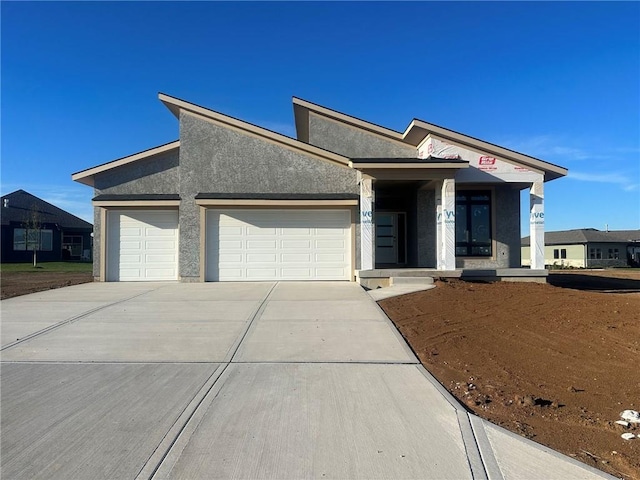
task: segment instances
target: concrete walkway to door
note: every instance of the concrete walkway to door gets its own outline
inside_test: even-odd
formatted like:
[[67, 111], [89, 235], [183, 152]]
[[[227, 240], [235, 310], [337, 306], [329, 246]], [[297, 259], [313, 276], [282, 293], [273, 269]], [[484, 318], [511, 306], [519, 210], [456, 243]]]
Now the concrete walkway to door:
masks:
[[423, 368], [386, 316], [358, 285], [344, 282], [270, 283], [162, 284], [88, 284], [2, 301], [1, 444], [2, 478], [123, 478], [248, 479], [501, 478], [609, 478], [604, 474], [469, 415]]

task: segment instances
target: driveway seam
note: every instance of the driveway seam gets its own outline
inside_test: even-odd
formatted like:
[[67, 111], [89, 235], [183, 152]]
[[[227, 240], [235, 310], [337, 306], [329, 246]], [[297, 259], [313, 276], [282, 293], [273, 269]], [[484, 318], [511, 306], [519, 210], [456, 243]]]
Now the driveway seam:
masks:
[[494, 452], [485, 430], [483, 421], [475, 415], [468, 415], [473, 433], [476, 439], [476, 442], [489, 480], [504, 480], [504, 477], [498, 463]]
[[[277, 282], [273, 284], [247, 322], [245, 327], [227, 353], [225, 358], [190, 401], [142, 467], [137, 475], [136, 480], [159, 478], [170, 472], [182, 454], [192, 435], [197, 429], [205, 414], [221, 390], [228, 376], [227, 370], [248, 332], [255, 321], [262, 313], [272, 292], [276, 286]], [[201, 408], [206, 403], [206, 408]], [[166, 463], [169, 458], [170, 464]]]
[[49, 332], [63, 326], [74, 322], [99, 311], [109, 307], [123, 303], [164, 287], [159, 287], [154, 289], [150, 290], [104, 305], [95, 308], [59, 322], [27, 335], [13, 342], [1, 347], [0, 351], [3, 351], [26, 341]]

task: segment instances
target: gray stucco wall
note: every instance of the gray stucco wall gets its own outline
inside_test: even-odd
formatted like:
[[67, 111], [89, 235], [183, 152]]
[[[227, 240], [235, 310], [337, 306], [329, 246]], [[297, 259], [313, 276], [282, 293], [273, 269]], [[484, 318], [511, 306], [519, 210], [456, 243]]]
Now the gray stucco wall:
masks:
[[171, 151], [115, 168], [100, 174], [96, 175], [94, 186], [96, 195], [101, 194], [169, 194], [178, 193], [179, 173], [178, 169], [179, 159], [179, 153], [176, 149]]
[[417, 248], [418, 260], [418, 267], [425, 268], [436, 268], [436, 217], [435, 194], [435, 190], [417, 190], [417, 218], [418, 226], [417, 230], [418, 240]]
[[417, 150], [413, 147], [392, 140], [388, 140], [377, 135], [345, 125], [310, 112], [309, 117], [309, 143], [324, 149], [352, 158], [417, 158]]
[[93, 273], [94, 279], [98, 279], [100, 275], [100, 264], [101, 266], [100, 254], [102, 246], [100, 241], [101, 235], [101, 229], [103, 228], [101, 224], [100, 211], [101, 209], [98, 207], [93, 207], [94, 213], [93, 252]]
[[180, 117], [180, 180], [179, 193], [181, 198], [180, 213], [180, 276], [185, 281], [199, 277], [200, 250], [200, 225], [199, 208], [193, 198], [199, 193], [358, 193], [357, 175], [355, 170], [318, 159], [262, 139], [225, 128], [183, 112]]
[[493, 201], [495, 218], [495, 232], [493, 232], [495, 250], [494, 253], [495, 259], [479, 258], [456, 258], [456, 268], [465, 268], [491, 269], [500, 268], [519, 268], [521, 264], [520, 225], [520, 193], [518, 189], [507, 186], [495, 186]]

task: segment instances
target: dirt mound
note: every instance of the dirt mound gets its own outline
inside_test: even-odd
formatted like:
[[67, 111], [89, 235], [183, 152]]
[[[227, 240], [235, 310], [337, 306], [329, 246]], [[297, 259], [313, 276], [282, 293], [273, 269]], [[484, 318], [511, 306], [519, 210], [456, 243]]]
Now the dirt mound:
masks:
[[582, 283], [572, 284], [568, 275], [551, 275], [554, 283], [583, 290], [528, 283], [471, 283], [459, 281], [437, 282], [437, 289], [385, 300], [379, 303], [408, 341], [426, 368], [471, 411], [499, 425], [617, 476], [640, 479], [640, 438], [623, 440], [621, 433], [630, 432], [640, 435], [640, 424], [624, 427], [615, 423], [625, 409], [640, 410], [640, 375], [638, 370], [640, 347], [640, 293], [600, 293], [604, 291], [634, 291], [640, 281], [640, 271], [620, 283], [610, 279], [581, 279]]
[[91, 282], [93, 281], [93, 277], [91, 273], [79, 272], [75, 273], [67, 272], [40, 272], [36, 273], [28, 272], [2, 272], [0, 279], [1, 284], [0, 299], [4, 299], [51, 289]]

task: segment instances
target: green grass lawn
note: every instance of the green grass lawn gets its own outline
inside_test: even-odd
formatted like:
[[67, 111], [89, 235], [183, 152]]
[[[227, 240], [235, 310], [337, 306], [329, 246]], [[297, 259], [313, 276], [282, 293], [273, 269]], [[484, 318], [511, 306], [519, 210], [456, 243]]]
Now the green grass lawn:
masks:
[[44, 262], [38, 263], [37, 267], [33, 267], [32, 263], [4, 263], [0, 265], [0, 270], [2, 273], [17, 272], [31, 272], [35, 273], [44, 272], [56, 273], [79, 272], [92, 272], [92, 262]]

